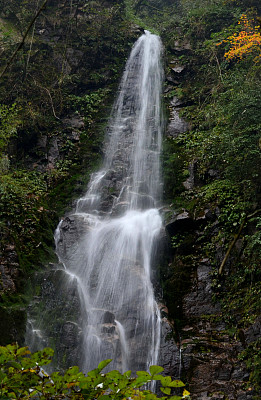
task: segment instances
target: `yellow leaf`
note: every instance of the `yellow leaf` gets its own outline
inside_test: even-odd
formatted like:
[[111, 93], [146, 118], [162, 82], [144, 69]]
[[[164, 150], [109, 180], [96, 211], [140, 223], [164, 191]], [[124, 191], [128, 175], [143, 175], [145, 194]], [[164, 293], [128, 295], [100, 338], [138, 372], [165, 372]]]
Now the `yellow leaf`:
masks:
[[185, 389], [184, 388], [183, 395], [184, 396], [189, 396], [190, 394], [190, 392]]

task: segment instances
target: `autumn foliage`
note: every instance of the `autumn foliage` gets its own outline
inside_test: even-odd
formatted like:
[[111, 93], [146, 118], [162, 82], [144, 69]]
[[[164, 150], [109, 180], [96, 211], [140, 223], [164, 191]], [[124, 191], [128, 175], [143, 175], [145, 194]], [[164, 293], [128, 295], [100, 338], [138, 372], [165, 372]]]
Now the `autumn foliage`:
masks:
[[230, 43], [230, 48], [224, 55], [227, 60], [236, 59], [242, 60], [243, 56], [247, 55], [251, 53], [255, 50], [258, 52], [259, 57], [261, 57], [261, 39], [260, 26], [254, 24], [254, 20], [249, 20], [246, 14], [242, 14], [238, 22], [239, 27], [239, 31], [230, 36], [222, 42], [217, 45], [219, 45], [224, 42]]

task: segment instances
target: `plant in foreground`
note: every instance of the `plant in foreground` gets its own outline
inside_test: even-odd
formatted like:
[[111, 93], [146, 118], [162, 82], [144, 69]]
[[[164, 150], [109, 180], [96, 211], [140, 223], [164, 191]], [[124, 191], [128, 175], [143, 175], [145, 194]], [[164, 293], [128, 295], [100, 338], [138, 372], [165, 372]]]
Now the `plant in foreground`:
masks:
[[142, 371], [138, 371], [136, 377], [131, 377], [131, 370], [121, 374], [117, 369], [103, 374], [102, 371], [112, 360], [105, 360], [100, 363], [97, 368], [91, 371], [86, 375], [79, 371], [78, 366], [71, 367], [62, 374], [59, 372], [54, 372], [50, 375], [46, 374], [42, 367], [50, 363], [53, 354], [53, 350], [49, 348], [33, 353], [29, 351], [28, 347], [18, 347], [16, 344], [0, 347], [0, 399], [49, 399], [100, 399], [105, 400], [114, 399], [116, 400], [129, 398], [154, 400], [160, 398], [156, 395], [143, 387], [151, 381], [160, 381], [160, 390], [167, 396], [160, 397], [163, 400], [167, 399], [172, 400], [189, 399], [189, 391], [183, 390], [183, 395], [172, 395], [171, 392], [176, 388], [184, 388], [185, 385], [179, 380], [173, 380], [168, 376], [163, 376], [160, 374], [164, 369], [159, 366], [150, 366], [150, 372]]

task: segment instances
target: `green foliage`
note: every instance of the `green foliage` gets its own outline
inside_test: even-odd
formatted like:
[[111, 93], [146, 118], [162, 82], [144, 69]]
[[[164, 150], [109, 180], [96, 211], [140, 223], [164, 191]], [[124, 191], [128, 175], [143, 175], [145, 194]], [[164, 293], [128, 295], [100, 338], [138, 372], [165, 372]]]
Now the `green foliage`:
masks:
[[250, 223], [254, 223], [255, 227], [255, 232], [251, 235], [247, 235], [246, 234], [245, 239], [247, 242], [245, 250], [245, 255], [248, 257], [252, 257], [252, 263], [254, 263], [256, 267], [257, 266], [260, 260], [261, 256], [261, 217], [256, 217], [251, 219]]
[[162, 161], [163, 167], [164, 189], [164, 193], [165, 197], [171, 201], [174, 197], [184, 191], [184, 187], [182, 185], [182, 181], [184, 181], [184, 175], [182, 170], [184, 166], [184, 157], [179, 146], [174, 139], [169, 137], [163, 141], [163, 148]]
[[0, 104], [0, 155], [1, 159], [2, 157], [1, 153], [5, 152], [7, 148], [9, 142], [11, 138], [15, 136], [17, 133], [17, 128], [19, 124], [18, 113], [18, 109], [17, 111], [16, 103], [9, 107], [8, 105]]
[[174, 2], [167, 0], [159, 0], [155, 1], [151, 0], [124, 0], [125, 6], [125, 13], [127, 19], [145, 29], [146, 29], [155, 34], [161, 34], [161, 32], [167, 31], [171, 24], [174, 26], [178, 20], [179, 5], [176, 1]]
[[35, 233], [34, 227], [38, 222], [43, 211], [43, 206], [40, 205], [39, 200], [47, 191], [47, 185], [42, 174], [35, 172], [29, 172], [18, 170], [12, 173], [4, 174], [0, 177], [0, 215], [2, 219], [7, 220], [12, 224], [13, 228], [17, 228], [17, 234], [26, 235]]
[[178, 138], [177, 142], [186, 148], [186, 154], [191, 159], [197, 159], [198, 172], [204, 180], [206, 172], [211, 168], [217, 169], [222, 177], [230, 180], [232, 184], [241, 182], [245, 182], [250, 190], [260, 183], [260, 177], [261, 157], [259, 145], [260, 133], [260, 121], [258, 117], [260, 113], [260, 94], [259, 85], [261, 68], [260, 64], [250, 57], [236, 65], [229, 64], [223, 57], [225, 50], [215, 45], [237, 30], [237, 20], [243, 9], [231, 2], [212, 0], [199, 1], [181, 0], [182, 12], [178, 30], [169, 30], [162, 35], [172, 46], [171, 42], [188, 40], [193, 50], [186, 57], [189, 61], [187, 75], [180, 86], [174, 90], [182, 92], [182, 101], [192, 104], [184, 109], [183, 114], [192, 124], [191, 131]]
[[238, 182], [249, 181], [255, 184], [259, 176], [259, 172], [261, 164], [261, 158], [259, 145], [260, 129], [260, 122], [258, 118], [260, 103], [260, 93], [257, 86], [257, 70], [252, 78], [245, 78], [243, 71], [236, 71], [227, 75], [226, 85], [221, 89], [213, 89], [210, 97], [208, 97], [204, 107], [197, 105], [192, 107], [186, 111], [186, 117], [194, 121], [194, 129], [183, 140], [188, 152], [199, 158], [200, 171], [203, 175], [208, 168], [218, 168], [221, 173], [233, 182]]
[[[205, 241], [202, 251], [206, 251], [215, 263], [215, 247], [231, 241], [231, 234], [235, 234], [246, 214], [250, 214], [260, 201], [259, 188], [261, 182], [260, 121], [259, 117], [261, 100], [259, 86], [261, 66], [250, 58], [238, 64], [229, 65], [222, 57], [224, 51], [215, 45], [235, 29], [235, 22], [242, 11], [233, 4], [216, 1], [195, 1], [183, 0], [182, 4], [184, 13], [181, 18], [179, 30], [172, 32], [172, 39], [183, 41], [182, 35], [189, 39], [193, 50], [183, 57], [190, 60], [185, 78], [175, 90], [184, 103], [191, 104], [181, 110], [181, 115], [191, 122], [192, 129], [172, 141], [173, 154], [167, 153], [165, 164], [167, 171], [172, 169], [173, 161], [179, 157], [183, 159], [183, 165], [176, 163], [175, 174], [180, 176], [184, 175], [186, 165], [194, 162], [194, 180], [196, 185], [191, 193], [182, 192], [183, 206], [199, 216], [204, 207], [210, 208], [218, 219], [219, 235], [209, 243], [207, 237], [200, 239]], [[169, 178], [167, 192], [172, 194], [171, 201], [176, 205], [177, 199], [176, 187]], [[249, 255], [252, 264], [256, 264], [258, 251], [254, 257], [254, 251]], [[256, 232], [252, 242], [260, 240]], [[165, 36], [169, 39], [171, 34], [168, 32]], [[255, 251], [259, 245], [254, 245]]]
[[181, 388], [185, 386], [180, 380], [173, 380], [169, 377], [162, 376], [163, 368], [158, 366], [150, 366], [150, 372], [138, 371], [136, 377], [131, 377], [131, 370], [121, 374], [117, 369], [106, 373], [102, 373], [103, 370], [112, 360], [105, 360], [100, 363], [97, 368], [91, 371], [85, 376], [76, 366], [68, 369], [63, 375], [58, 372], [53, 372], [50, 376], [41, 368], [50, 363], [54, 350], [47, 348], [32, 354], [27, 347], [20, 348], [16, 345], [8, 345], [5, 347], [0, 347], [0, 395], [1, 399], [66, 399], [78, 400], [89, 399], [99, 399], [103, 400], [110, 399], [122, 399], [131, 398], [155, 400], [159, 397], [153, 393], [149, 390], [144, 388], [145, 385], [153, 381], [159, 381], [161, 385], [161, 391], [168, 396], [160, 397], [163, 400], [167, 399], [172, 400], [189, 399], [189, 392], [184, 390], [182, 395], [171, 395], [172, 390], [176, 388]]
[[245, 235], [244, 240], [244, 245], [242, 259], [237, 262], [237, 267], [233, 274], [228, 277], [228, 289], [225, 296], [222, 299], [223, 308], [228, 319], [239, 328], [244, 328], [253, 323], [259, 314], [261, 307], [261, 303], [260, 299], [261, 293], [260, 281], [261, 277], [260, 264], [260, 245], [261, 241], [260, 234], [260, 217], [256, 217], [248, 222], [251, 227], [252, 234]]
[[241, 223], [246, 214], [245, 211], [249, 206], [249, 202], [242, 198], [241, 193], [240, 186], [237, 185], [228, 180], [216, 180], [211, 183], [203, 187], [198, 196], [200, 201], [203, 201], [204, 204], [211, 204], [213, 207], [218, 206], [220, 210], [218, 220], [223, 227], [228, 231], [234, 232], [237, 226], [240, 226]]
[[91, 127], [94, 122], [96, 115], [100, 111], [101, 107], [111, 91], [109, 88], [101, 88], [96, 91], [92, 91], [90, 94], [86, 94], [82, 96], [70, 95], [68, 97], [68, 106], [76, 112], [84, 115], [84, 119], [87, 127]]
[[232, 8], [223, 1], [215, 0], [183, 0], [181, 1], [183, 12], [185, 15], [181, 23], [183, 24], [183, 29], [186, 30], [186, 35], [198, 46], [200, 42], [198, 41], [210, 38], [212, 33], [220, 31], [224, 26], [228, 26], [233, 18]]
[[[175, 249], [175, 257], [173, 265], [169, 264], [163, 272], [163, 285], [168, 308], [175, 318], [185, 319], [179, 304], [175, 304], [175, 296], [184, 297], [184, 285], [191, 285], [191, 280], [185, 276], [184, 271], [189, 268], [189, 257], [194, 257], [196, 266], [207, 257], [213, 266], [212, 289], [214, 294], [213, 299], [218, 299], [222, 308], [222, 319], [233, 337], [240, 330], [249, 328], [259, 316], [261, 307], [260, 300], [260, 251], [261, 245], [260, 226], [260, 216], [251, 219], [245, 218], [260, 208], [261, 201], [260, 192], [261, 176], [260, 127], [260, 87], [261, 65], [254, 55], [250, 56], [238, 63], [227, 61], [224, 57], [227, 44], [216, 45], [237, 30], [237, 21], [242, 13], [248, 8], [253, 7], [250, 12], [255, 19], [256, 12], [260, 10], [260, 2], [241, 0], [180, 0], [179, 20], [170, 19], [168, 29], [161, 34], [168, 50], [169, 62], [179, 59], [177, 55], [182, 53], [179, 62], [186, 67], [180, 79], [173, 75], [175, 83], [166, 96], [167, 101], [177, 95], [186, 106], [182, 107], [180, 113], [191, 125], [191, 130], [171, 140], [173, 143], [164, 160], [167, 176], [166, 199], [176, 206], [180, 205], [191, 212], [197, 221], [203, 216], [203, 220], [192, 246], [186, 243], [186, 235], [177, 234], [172, 239], [172, 244]], [[251, 372], [250, 386], [254, 384], [258, 393], [260, 392], [260, 350], [251, 346], [244, 357]], [[189, 191], [177, 192], [175, 177], [179, 175], [181, 183], [187, 166], [194, 164], [194, 187]], [[246, 221], [240, 236], [232, 250], [226, 265], [224, 276], [220, 277], [217, 270], [229, 246], [244, 220]], [[208, 217], [204, 219], [203, 209], [208, 210]], [[183, 252], [184, 243], [189, 254]], [[183, 163], [173, 162], [178, 159], [183, 159]], [[179, 276], [183, 273], [181, 283]], [[179, 50], [176, 43], [181, 45]]]
[[[1, 246], [4, 250], [9, 243], [14, 244], [19, 261], [18, 278], [14, 278], [16, 290], [24, 291], [24, 273], [29, 274], [49, 257], [53, 260], [53, 231], [58, 218], [71, 203], [72, 198], [80, 195], [86, 186], [88, 177], [100, 158], [103, 133], [100, 125], [109, 114], [107, 107], [113, 100], [111, 91], [117, 83], [131, 45], [138, 35], [130, 30], [130, 23], [123, 18], [123, 2], [109, 2], [80, 0], [76, 2], [66, 2], [62, 5], [52, 1], [48, 2], [45, 12], [40, 14], [33, 29], [29, 33], [23, 46], [2, 78], [0, 98], [0, 185], [0, 232]], [[20, 41], [41, 2], [37, 0], [17, 2], [17, 0], [4, 1], [0, 0], [1, 26], [0, 30], [1, 50], [1, 71]], [[77, 112], [84, 118], [85, 126], [78, 129], [67, 125], [65, 121]], [[47, 160], [53, 137], [58, 146], [55, 158], [50, 164]], [[9, 305], [6, 292], [2, 298], [4, 304]], [[39, 144], [41, 138], [47, 138], [45, 144]]]
[[125, 10], [126, 18], [131, 21], [140, 26], [144, 26], [144, 23], [140, 17], [136, 15], [135, 10], [135, 1], [131, 0], [125, 0], [124, 2], [125, 6]]
[[[253, 385], [258, 390], [260, 389], [261, 383], [261, 346], [260, 348], [261, 343], [261, 339], [258, 339], [258, 340], [250, 344], [250, 346], [239, 355], [239, 359], [245, 361], [247, 367], [250, 372], [249, 383], [249, 387]], [[258, 400], [258, 397], [255, 398]]]
[[[10, 243], [14, 244], [19, 263], [17, 275], [14, 279], [15, 283], [15, 289], [4, 286], [0, 283], [0, 292], [2, 300], [6, 305], [20, 300], [23, 305], [25, 302], [24, 296], [19, 296], [15, 291], [24, 287], [25, 282], [23, 277], [25, 272], [29, 276], [35, 268], [48, 259], [53, 260], [54, 256], [52, 251], [53, 243], [53, 232], [56, 220], [55, 213], [49, 209], [46, 200], [46, 196], [48, 192], [47, 176], [36, 171], [16, 170], [12, 172], [6, 172], [0, 176], [0, 214], [1, 222], [0, 229], [1, 245], [3, 249]], [[4, 297], [9, 294], [12, 298]]]
[[171, 242], [173, 249], [178, 248], [183, 244], [185, 240], [187, 235], [183, 233], [177, 233], [177, 234], [171, 237]]

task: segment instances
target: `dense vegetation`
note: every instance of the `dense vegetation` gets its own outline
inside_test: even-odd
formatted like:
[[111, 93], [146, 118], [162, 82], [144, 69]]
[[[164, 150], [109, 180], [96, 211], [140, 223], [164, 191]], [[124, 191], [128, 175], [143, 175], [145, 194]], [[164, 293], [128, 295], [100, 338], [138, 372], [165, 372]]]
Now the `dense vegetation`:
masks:
[[[91, 371], [85, 376], [76, 366], [70, 368], [63, 374], [54, 371], [50, 376], [45, 372], [43, 367], [50, 363], [53, 350], [47, 347], [41, 351], [31, 354], [27, 347], [20, 348], [16, 345], [9, 345], [5, 347], [0, 347], [0, 399], [64, 399], [81, 400], [86, 399], [117, 400], [129, 398], [155, 400], [159, 398], [163, 400], [174, 400], [189, 399], [189, 393], [184, 387], [185, 385], [179, 380], [173, 380], [168, 376], [161, 375], [163, 368], [158, 366], [151, 366], [149, 372], [143, 371], [138, 371], [136, 377], [131, 377], [131, 370], [122, 374], [117, 369], [106, 373], [102, 372], [112, 360], [105, 360], [100, 363], [97, 368]], [[160, 382], [161, 393], [165, 394], [159, 397], [148, 389], [144, 389], [144, 385], [147, 385], [154, 381]], [[180, 395], [172, 394], [175, 390], [180, 392]]]
[[[0, 314], [10, 330], [1, 337], [4, 345], [19, 336], [14, 328], [24, 324], [25, 284], [33, 270], [52, 257], [52, 231], [69, 202], [83, 190], [90, 172], [100, 159], [104, 127], [115, 88], [131, 45], [139, 33], [131, 27], [131, 22], [160, 34], [166, 49], [166, 75], [165, 100], [167, 107], [174, 96], [180, 101], [180, 113], [191, 125], [187, 132], [165, 138], [163, 160], [165, 187], [165, 203], [172, 204], [169, 214], [186, 209], [195, 221], [203, 216], [206, 209], [211, 216], [198, 234], [192, 231], [178, 234], [172, 238], [173, 250], [173, 262], [162, 283], [170, 312], [177, 324], [186, 324], [177, 298], [190, 290], [185, 265], [191, 270], [203, 259], [207, 258], [213, 267], [212, 287], [214, 300], [221, 303], [223, 319], [230, 335], [243, 341], [242, 332], [253, 324], [260, 315], [261, 197], [260, 117], [261, 113], [261, 52], [260, 35], [261, 5], [259, 0], [163, 0], [89, 1], [49, 1], [27, 37], [23, 46], [1, 79], [0, 108], [0, 195], [0, 223], [2, 274], [0, 285], [2, 297]], [[1, 63], [3, 69], [20, 42], [40, 2], [11, 0], [0, 1], [1, 43]], [[261, 388], [260, 338], [245, 348], [239, 357], [245, 361], [251, 372], [249, 385]], [[182, 183], [189, 177], [194, 184], [187, 191]], [[173, 72], [173, 60], [183, 68], [181, 73]], [[181, 277], [179, 282], [172, 277], [178, 272]], [[83, 176], [83, 170], [88, 170], [87, 176]]]
[[[183, 2], [187, 8], [187, 14], [183, 19], [180, 27], [184, 36], [193, 46], [193, 54], [180, 56], [187, 67], [186, 79], [175, 90], [184, 103], [189, 105], [184, 108], [183, 114], [191, 123], [191, 130], [175, 139], [178, 147], [185, 151], [184, 166], [194, 163], [197, 184], [190, 193], [174, 188], [182, 198], [183, 206], [188, 201], [188, 207], [193, 206], [193, 213], [200, 213], [203, 207], [219, 208], [218, 220], [219, 224], [218, 237], [211, 240], [222, 240], [228, 245], [244, 220], [246, 226], [243, 250], [244, 255], [233, 268], [241, 271], [242, 279], [254, 284], [259, 282], [260, 276], [256, 261], [260, 256], [258, 243], [260, 218], [260, 143], [260, 95], [259, 84], [261, 71], [260, 56], [260, 44], [239, 58], [236, 54], [230, 61], [223, 54], [234, 46], [226, 40], [233, 32], [237, 35], [241, 28], [238, 22], [243, 11], [258, 23], [259, 6], [247, 8], [243, 1], [238, 3], [217, 1], [200, 1], [200, 6], [194, 1], [194, 8], [187, 2]], [[169, 47], [173, 38], [169, 37]]]
[[[261, 273], [259, 264], [260, 256], [260, 229], [261, 207], [260, 186], [261, 182], [260, 125], [260, 80], [261, 76], [260, 17], [260, 1], [192, 1], [182, 0], [180, 4], [181, 19], [177, 20], [175, 33], [171, 31], [169, 22], [163, 34], [170, 60], [175, 56], [185, 68], [181, 81], [174, 87], [174, 95], [178, 96], [183, 105], [181, 113], [190, 123], [190, 131], [175, 138], [167, 138], [165, 164], [166, 183], [170, 184], [174, 168], [177, 172], [175, 186], [169, 185], [166, 193], [175, 208], [186, 208], [195, 219], [202, 217], [204, 210], [210, 211], [211, 217], [201, 233], [195, 235], [183, 234], [175, 238], [176, 266], [180, 260], [187, 265], [196, 265], [203, 259], [209, 259], [213, 269], [212, 288], [215, 300], [220, 302], [222, 307], [221, 318], [226, 321], [227, 328], [230, 333], [244, 342], [244, 338], [240, 338], [242, 331], [249, 328], [260, 316]], [[251, 372], [249, 386], [256, 385], [258, 393], [260, 389], [260, 338], [239, 357], [246, 360]], [[175, 50], [175, 41], [190, 43], [190, 51], [185, 51], [177, 57]], [[192, 174], [194, 186], [188, 190], [183, 189], [182, 181]], [[172, 293], [171, 284], [167, 281], [166, 291]]]
[[101, 158], [104, 127], [119, 79], [130, 47], [138, 35], [129, 21], [125, 19], [121, 3], [110, 2], [60, 1], [48, 1], [32, 25], [36, 10], [41, 10], [39, 1], [0, 1], [1, 46], [0, 143], [0, 206], [1, 272], [0, 289], [1, 297], [0, 312], [3, 325], [2, 344], [21, 337], [17, 332], [17, 320], [20, 319], [19, 333], [24, 322], [24, 306], [27, 302], [26, 292], [30, 294], [30, 275], [42, 264], [53, 259], [53, 233], [58, 220], [72, 200], [84, 190], [90, 173]]

